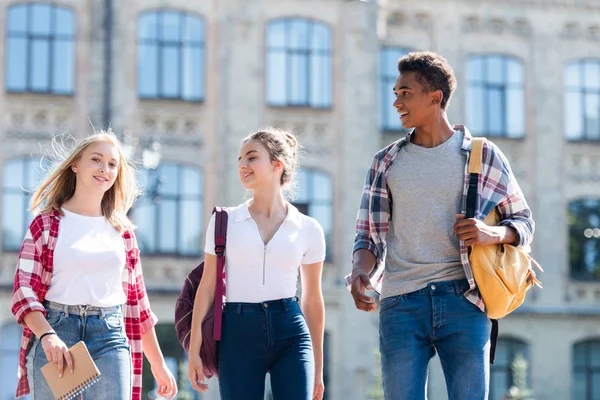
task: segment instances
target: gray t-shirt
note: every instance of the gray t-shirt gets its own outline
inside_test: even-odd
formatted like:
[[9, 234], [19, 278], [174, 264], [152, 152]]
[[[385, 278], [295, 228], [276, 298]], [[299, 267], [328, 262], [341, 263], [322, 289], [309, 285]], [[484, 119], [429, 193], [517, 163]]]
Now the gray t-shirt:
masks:
[[462, 195], [466, 157], [460, 152], [464, 134], [458, 130], [447, 141], [433, 148], [426, 148], [410, 143], [403, 146], [390, 168], [387, 182], [393, 201], [390, 229], [387, 235], [387, 253], [381, 298], [409, 293], [424, 288], [431, 282], [466, 278], [460, 259], [459, 240], [453, 229], [457, 215], [461, 210]]

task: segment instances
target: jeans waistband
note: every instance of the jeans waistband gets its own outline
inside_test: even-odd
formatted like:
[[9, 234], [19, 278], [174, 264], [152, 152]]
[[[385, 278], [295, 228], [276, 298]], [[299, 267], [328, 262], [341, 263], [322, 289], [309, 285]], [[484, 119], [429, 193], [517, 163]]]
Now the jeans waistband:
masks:
[[68, 305], [51, 301], [44, 300], [43, 304], [46, 309], [58, 311], [68, 314], [83, 316], [99, 315], [103, 316], [121, 310], [121, 305], [114, 306], [110, 307], [100, 307], [88, 305]]
[[439, 293], [453, 293], [460, 294], [466, 292], [470, 287], [469, 283], [467, 279], [457, 279], [459, 280], [442, 281], [436, 282], [432, 282], [428, 283], [426, 287], [410, 293], [407, 293], [407, 295], [418, 294], [428, 294], [436, 292]]
[[238, 314], [244, 311], [254, 311], [280, 309], [287, 311], [292, 304], [298, 302], [298, 297], [294, 296], [294, 297], [280, 299], [276, 300], [272, 300], [259, 303], [231, 302], [227, 302], [224, 307], [223, 312], [237, 312]]

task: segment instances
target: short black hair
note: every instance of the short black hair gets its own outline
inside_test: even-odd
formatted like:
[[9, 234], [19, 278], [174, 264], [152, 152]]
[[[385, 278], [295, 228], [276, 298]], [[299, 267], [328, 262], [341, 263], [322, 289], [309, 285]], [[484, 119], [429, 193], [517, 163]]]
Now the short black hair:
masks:
[[441, 102], [441, 108], [445, 110], [457, 86], [457, 82], [452, 68], [444, 57], [433, 52], [412, 52], [398, 59], [398, 69], [400, 74], [407, 72], [415, 72], [417, 81], [424, 86], [426, 91], [429, 92], [437, 90], [441, 90], [443, 94], [443, 98]]

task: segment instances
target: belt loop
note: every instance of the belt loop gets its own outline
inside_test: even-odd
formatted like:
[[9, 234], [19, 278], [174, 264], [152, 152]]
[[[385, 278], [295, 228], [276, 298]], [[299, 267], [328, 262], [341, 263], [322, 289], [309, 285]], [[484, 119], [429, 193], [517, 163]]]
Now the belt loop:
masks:
[[68, 316], [69, 314], [69, 306], [65, 304], [62, 305], [63, 310], [62, 311], [65, 316]]
[[241, 314], [242, 308], [242, 304], [241, 302], [237, 304], [237, 311], [236, 309], [237, 314]]
[[280, 301], [282, 301], [282, 305], [285, 312], [286, 311], [287, 313], [288, 309], [288, 299], [285, 299], [285, 298]]
[[87, 313], [88, 305], [80, 305], [80, 316], [85, 317], [87, 316]]
[[107, 311], [106, 313], [105, 308], [100, 308], [100, 320], [104, 320], [107, 314]]

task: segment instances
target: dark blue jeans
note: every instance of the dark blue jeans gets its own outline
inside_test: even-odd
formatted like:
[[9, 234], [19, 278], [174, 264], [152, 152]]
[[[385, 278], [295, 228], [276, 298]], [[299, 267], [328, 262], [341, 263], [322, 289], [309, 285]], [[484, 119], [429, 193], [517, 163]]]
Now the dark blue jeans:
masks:
[[290, 298], [260, 303], [226, 303], [223, 314], [222, 338], [219, 344], [219, 385], [222, 400], [263, 400], [265, 393], [265, 379], [268, 371], [271, 378], [271, 387], [274, 400], [312, 400], [314, 381], [314, 359], [311, 339], [307, 325], [296, 298]]
[[467, 280], [450, 281], [430, 283], [426, 288], [408, 294], [384, 298], [380, 304], [380, 349], [382, 360], [383, 382], [385, 398], [389, 400], [422, 400], [426, 398], [427, 369], [431, 358], [438, 352], [446, 381], [449, 400], [486, 400], [488, 396], [489, 374], [490, 323], [486, 315], [464, 297], [464, 293], [469, 287]]

